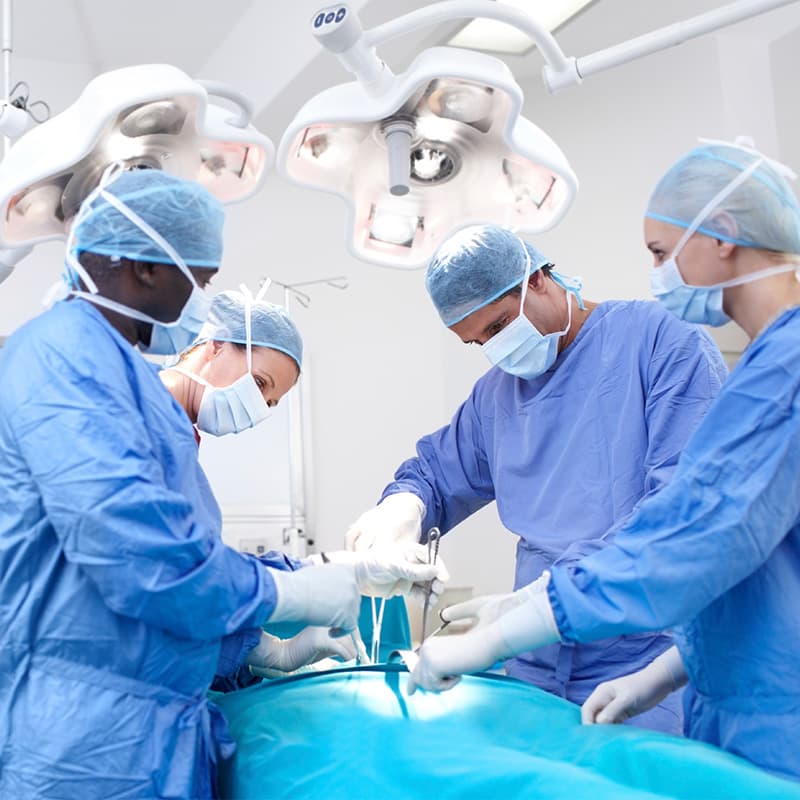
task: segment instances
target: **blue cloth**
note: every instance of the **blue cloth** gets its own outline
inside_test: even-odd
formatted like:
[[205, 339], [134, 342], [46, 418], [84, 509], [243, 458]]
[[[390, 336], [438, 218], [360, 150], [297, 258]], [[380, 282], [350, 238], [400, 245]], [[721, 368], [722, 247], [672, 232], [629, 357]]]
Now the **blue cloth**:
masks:
[[[378, 656], [379, 662], [386, 662], [393, 651], [411, 649], [411, 633], [405, 598], [401, 597], [394, 597], [383, 600], [379, 598], [375, 600], [377, 612], [381, 611], [381, 604], [385, 604], [381, 626], [381, 632]], [[359, 630], [369, 652], [373, 637], [372, 599], [365, 596], [362, 600], [359, 617]]]
[[[221, 203], [197, 182], [182, 179], [159, 170], [150, 169], [124, 172], [106, 185], [105, 191], [116, 197], [164, 238], [183, 259], [187, 266], [218, 268], [222, 257], [224, 212]], [[172, 258], [144, 231], [136, 225], [103, 197], [90, 195], [81, 207], [75, 225], [73, 248], [75, 255], [87, 251], [113, 257], [159, 263], [172, 263]]]
[[[284, 353], [294, 360], [300, 370], [302, 363], [303, 343], [298, 329], [283, 307], [261, 300], [251, 302], [251, 344], [255, 347], [267, 347]], [[206, 340], [225, 341], [246, 345], [247, 335], [245, 320], [245, 297], [241, 292], [225, 291], [217, 294], [213, 299], [208, 318], [193, 346]]]
[[614, 544], [576, 564], [555, 568], [549, 593], [561, 634], [574, 641], [680, 625], [675, 637], [692, 684], [687, 694], [687, 735], [725, 747], [776, 773], [800, 779], [800, 486], [800, 308], [785, 313], [751, 344], [682, 454], [670, 485], [640, 508], [617, 533]]
[[[765, 161], [717, 204], [700, 223], [698, 233], [744, 246], [800, 255], [800, 206], [782, 168]], [[702, 145], [679, 159], [659, 181], [649, 201], [645, 216], [683, 228], [688, 228], [709, 202], [761, 156], [759, 152], [738, 146], [716, 143]]]
[[[445, 532], [494, 499], [504, 526], [519, 536], [515, 587], [526, 585], [555, 564], [568, 564], [599, 548], [645, 496], [657, 492], [668, 480], [681, 451], [717, 393], [726, 371], [718, 350], [702, 330], [679, 321], [654, 302], [606, 302], [593, 309], [573, 342], [562, 352], [551, 369], [536, 379], [522, 381], [494, 367], [480, 379], [449, 425], [417, 442], [417, 457], [402, 464], [384, 494], [410, 490], [419, 496], [425, 505], [424, 531], [435, 525]], [[644, 666], [672, 643], [669, 635], [638, 634], [584, 645], [555, 644], [508, 662], [508, 673], [581, 704], [599, 682]], [[680, 730], [679, 703], [673, 698], [663, 717], [653, 721], [659, 727]]]
[[452, 235], [439, 246], [426, 271], [426, 288], [444, 324], [449, 327], [492, 302], [514, 287], [520, 285], [525, 275], [529, 257], [531, 274], [549, 263], [543, 255], [511, 230], [494, 225], [478, 225], [465, 228]]
[[164, 387], [155, 369], [89, 303], [79, 300], [59, 303], [11, 336], [0, 354], [0, 608], [0, 797], [73, 798], [212, 797], [216, 757], [232, 749], [223, 720], [206, 698], [225, 636], [261, 625], [275, 605], [275, 584], [257, 559], [237, 553], [221, 544], [221, 515], [197, 459], [197, 446], [189, 420]]
[[405, 694], [407, 674], [393, 664], [376, 668], [342, 670], [275, 681], [218, 699], [237, 743], [237, 757], [224, 763], [221, 770], [221, 796], [251, 800], [295, 800], [318, 797], [333, 800], [373, 797], [389, 800], [433, 797], [439, 800], [528, 800], [543, 798], [550, 800], [753, 800], [800, 800], [800, 786], [771, 776], [718, 749], [682, 738], [618, 726], [582, 726], [577, 707], [516, 680], [494, 676], [466, 676], [451, 692]]
[[[378, 612], [382, 603], [386, 603], [382, 620], [381, 637], [378, 657], [381, 662], [387, 661], [391, 653], [396, 650], [406, 650], [411, 648], [411, 631], [404, 597], [394, 597], [384, 600], [376, 599]], [[372, 611], [372, 598], [362, 596], [358, 624], [359, 632], [369, 655], [373, 636]], [[290, 638], [301, 632], [305, 626], [297, 623], [274, 623], [266, 625], [266, 630], [273, 635], [282, 638]]]

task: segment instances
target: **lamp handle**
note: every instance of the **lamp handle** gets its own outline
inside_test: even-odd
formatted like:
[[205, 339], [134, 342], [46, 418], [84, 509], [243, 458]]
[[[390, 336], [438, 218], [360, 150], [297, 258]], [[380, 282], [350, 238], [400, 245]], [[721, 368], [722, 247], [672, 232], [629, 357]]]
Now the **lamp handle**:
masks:
[[252, 118], [254, 109], [250, 100], [243, 94], [227, 84], [216, 81], [198, 79], [196, 82], [205, 89], [208, 95], [219, 97], [229, 100], [238, 106], [239, 112], [236, 116], [232, 117], [227, 120], [231, 125], [243, 129], [249, 125]]

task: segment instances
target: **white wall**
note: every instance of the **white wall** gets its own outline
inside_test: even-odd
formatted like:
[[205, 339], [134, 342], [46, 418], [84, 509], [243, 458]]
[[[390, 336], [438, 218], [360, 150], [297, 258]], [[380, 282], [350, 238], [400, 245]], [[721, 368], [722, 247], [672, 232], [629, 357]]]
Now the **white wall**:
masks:
[[[295, 187], [274, 174], [259, 197], [230, 209], [226, 231], [226, 263], [215, 289], [255, 282], [264, 275], [289, 283], [345, 273], [351, 285], [345, 292], [324, 286], [311, 288], [313, 301], [309, 310], [294, 306], [295, 317], [304, 334], [310, 364], [313, 441], [313, 515], [319, 549], [339, 547], [347, 525], [374, 503], [399, 462], [412, 454], [416, 438], [446, 422], [486, 366], [480, 351], [465, 347], [442, 327], [423, 289], [423, 274], [383, 270], [353, 260], [345, 248], [345, 209], [339, 199]], [[566, 272], [582, 275], [589, 299], [648, 297], [648, 255], [641, 241], [641, 215], [654, 182], [676, 157], [695, 144], [696, 136], [729, 137], [749, 129], [774, 135], [779, 155], [800, 167], [800, 126], [795, 89], [797, 34], [773, 46], [747, 50], [753, 70], [732, 69], [730, 45], [709, 37], [592, 78], [554, 98], [546, 95], [527, 61], [516, 60], [526, 98], [525, 113], [559, 142], [581, 180], [581, 190], [573, 210], [558, 229], [535, 239], [535, 243]], [[473, 585], [478, 592], [508, 590], [513, 574], [513, 537], [502, 529], [492, 506], [461, 525], [441, 546], [456, 585]], [[604, 0], [566, 31], [562, 41], [567, 52], [582, 54], [692, 11], [695, 3], [656, 4], [663, 19], [651, 19], [654, 6], [621, 0]], [[38, 310], [38, 298], [60, 272], [61, 248], [58, 244], [39, 248], [0, 289], [0, 333], [6, 333]], [[73, 98], [88, 77], [79, 67], [49, 69], [43, 64], [34, 95], [46, 97], [45, 81], [61, 82], [66, 95]], [[596, 34], [592, 13], [604, 5], [619, 8], [620, 25]], [[254, 468], [237, 462], [232, 449], [227, 466], [231, 471]], [[641, 14], [636, 21], [623, 13], [633, 7]]]

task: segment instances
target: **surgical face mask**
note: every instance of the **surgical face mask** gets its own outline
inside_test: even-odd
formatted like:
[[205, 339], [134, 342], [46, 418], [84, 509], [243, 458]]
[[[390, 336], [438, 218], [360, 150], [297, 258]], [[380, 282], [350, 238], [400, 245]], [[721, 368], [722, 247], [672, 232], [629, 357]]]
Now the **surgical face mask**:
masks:
[[146, 353], [166, 355], [181, 353], [196, 339], [209, 314], [212, 300], [207, 293], [200, 289], [195, 282], [189, 298], [184, 306], [178, 319], [172, 323], [153, 322], [150, 343], [146, 346], [139, 346]]
[[225, 387], [215, 387], [199, 376], [177, 366], [172, 368], [205, 387], [198, 411], [197, 427], [200, 431], [216, 436], [238, 433], [253, 427], [271, 416], [273, 409], [269, 407], [249, 370], [233, 383]]
[[247, 365], [247, 372], [227, 387], [215, 387], [203, 378], [178, 366], [172, 368], [205, 387], [198, 411], [197, 426], [200, 431], [216, 436], [237, 433], [253, 427], [271, 416], [273, 409], [269, 407], [252, 374], [251, 311], [251, 300], [248, 292], [245, 296], [245, 318]]
[[567, 326], [561, 331], [545, 335], [540, 333], [526, 317], [523, 310], [531, 267], [530, 257], [526, 248], [527, 262], [521, 289], [520, 311], [518, 317], [482, 345], [482, 349], [490, 362], [509, 374], [525, 379], [532, 379], [542, 374], [550, 368], [557, 358], [559, 339], [568, 332], [571, 324], [571, 309], [572, 305], [571, 290], [564, 288], [567, 301]]
[[692, 323], [720, 326], [731, 320], [723, 309], [723, 293], [726, 288], [749, 283], [768, 277], [797, 269], [797, 265], [791, 264], [778, 265], [720, 283], [705, 287], [686, 284], [682, 277], [677, 262], [677, 257], [688, 241], [711, 212], [766, 160], [761, 158], [756, 160], [711, 199], [709, 203], [701, 210], [686, 230], [669, 257], [662, 265], [650, 268], [650, 280], [652, 293], [666, 308], [682, 320]]
[[[143, 352], [157, 355], [179, 354], [195, 340], [210, 311], [211, 299], [198, 285], [193, 275], [183, 259], [177, 252], [159, 233], [114, 195], [106, 191], [107, 186], [122, 172], [108, 169], [98, 187], [87, 197], [74, 221], [67, 241], [66, 260], [69, 266], [83, 281], [89, 291], [85, 292], [72, 288], [70, 294], [137, 320], [152, 324], [151, 338], [148, 345], [138, 345]], [[161, 322], [140, 311], [100, 295], [97, 286], [73, 252], [75, 233], [82, 219], [91, 212], [91, 203], [100, 195], [155, 242], [191, 283], [192, 291], [176, 320], [168, 323]]]

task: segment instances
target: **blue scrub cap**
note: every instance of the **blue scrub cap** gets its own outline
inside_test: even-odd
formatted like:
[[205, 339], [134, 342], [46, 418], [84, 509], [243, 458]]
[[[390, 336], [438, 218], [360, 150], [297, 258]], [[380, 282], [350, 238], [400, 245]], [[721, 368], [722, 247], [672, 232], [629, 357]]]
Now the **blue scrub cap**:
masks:
[[541, 253], [508, 229], [493, 225], [481, 225], [464, 228], [452, 235], [440, 245], [428, 266], [426, 276], [426, 288], [444, 324], [451, 327], [521, 283], [524, 277], [527, 261], [523, 245], [531, 259], [531, 274], [550, 262]]
[[720, 201], [700, 224], [697, 232], [742, 246], [800, 255], [800, 205], [786, 178], [794, 176], [789, 169], [767, 158], [751, 147], [736, 143], [710, 142], [693, 150], [675, 163], [659, 181], [649, 201], [645, 216], [687, 229], [713, 198], [758, 159], [764, 159], [747, 178]]
[[[107, 184], [105, 191], [115, 196], [164, 238], [184, 260], [187, 266], [219, 269], [222, 253], [222, 233], [224, 214], [221, 204], [200, 184], [178, 178], [160, 170], [147, 169], [124, 172]], [[108, 256], [114, 259], [124, 258], [156, 263], [171, 263], [171, 259], [158, 244], [103, 197], [99, 195], [92, 200], [88, 209], [82, 206], [75, 223], [73, 250], [77, 254], [86, 251]]]
[[[299, 331], [283, 307], [256, 298], [251, 303], [251, 343], [253, 347], [264, 347], [280, 351], [292, 358], [300, 369], [302, 364], [303, 344]], [[207, 322], [205, 323], [195, 344], [210, 340], [231, 342], [246, 345], [245, 308], [246, 299], [243, 293], [233, 291], [224, 291], [216, 295], [213, 299]]]

